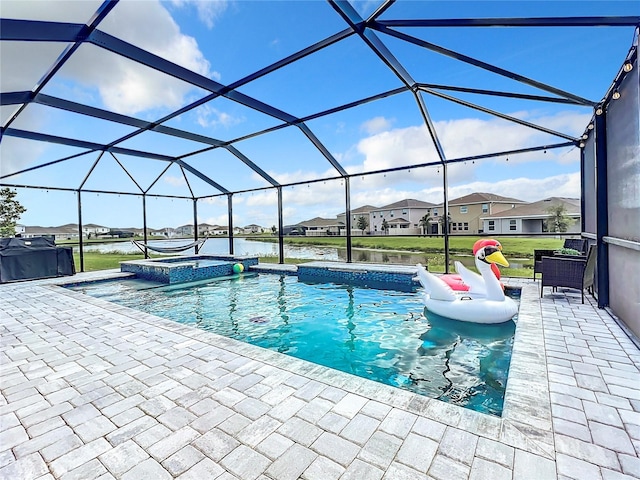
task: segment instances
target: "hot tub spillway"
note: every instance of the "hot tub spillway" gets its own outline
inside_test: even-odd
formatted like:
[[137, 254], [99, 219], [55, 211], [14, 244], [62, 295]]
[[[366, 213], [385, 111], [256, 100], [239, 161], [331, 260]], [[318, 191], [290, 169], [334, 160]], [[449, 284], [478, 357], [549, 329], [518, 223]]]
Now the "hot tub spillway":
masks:
[[147, 280], [169, 284], [189, 282], [234, 275], [234, 264], [242, 264], [246, 272], [250, 266], [258, 264], [258, 257], [248, 257], [199, 255], [197, 256], [185, 256], [155, 259], [149, 259], [120, 262], [122, 272], [134, 273], [137, 277]]

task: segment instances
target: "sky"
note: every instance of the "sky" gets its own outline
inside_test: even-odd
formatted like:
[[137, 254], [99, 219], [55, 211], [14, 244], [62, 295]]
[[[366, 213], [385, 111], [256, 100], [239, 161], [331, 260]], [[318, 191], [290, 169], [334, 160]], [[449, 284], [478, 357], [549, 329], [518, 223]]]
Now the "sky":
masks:
[[[236, 91], [300, 118], [403, 86], [400, 80], [356, 34], [255, 80], [244, 82], [247, 76], [347, 28], [347, 24], [328, 3], [320, 1], [264, 1], [122, 0], [97, 28], [223, 85], [242, 84]], [[198, 223], [228, 225], [228, 200], [219, 191], [174, 164], [126, 155], [95, 152], [4, 135], [0, 147], [0, 184], [46, 186], [50, 189], [18, 188], [18, 200], [28, 209], [19, 222], [26, 225], [53, 226], [78, 222], [78, 194], [53, 187], [101, 191], [81, 193], [82, 222], [115, 227], [142, 227], [142, 198], [126, 194], [148, 189], [154, 195], [208, 197], [198, 201]], [[443, 200], [442, 168], [435, 166], [371, 175], [366, 172], [438, 161], [438, 156], [413, 93], [406, 91], [357, 107], [306, 121], [306, 125], [350, 175], [351, 209], [366, 205], [383, 206], [409, 197], [438, 204]], [[398, 31], [596, 102], [602, 99], [622, 64], [635, 36], [633, 27], [440, 28], [402, 27]], [[286, 225], [317, 217], [333, 218], [345, 210], [345, 187], [336, 170], [300, 129], [291, 126], [258, 136], [241, 138], [283, 123], [279, 120], [221, 96], [169, 120], [163, 125], [225, 141], [238, 140], [232, 146], [281, 184], [296, 184], [283, 189], [283, 220]], [[83, 44], [40, 93], [153, 122], [209, 94], [205, 90], [93, 45]], [[488, 192], [532, 202], [552, 196], [580, 197], [579, 148], [571, 147], [451, 164], [448, 169], [449, 200], [473, 192]], [[560, 143], [567, 140], [427, 93], [420, 93], [447, 159]], [[380, 20], [427, 18], [524, 17], [640, 15], [640, 1], [511, 1], [398, 1], [382, 14]], [[548, 96], [552, 94], [379, 32], [377, 36], [415, 82]], [[576, 138], [584, 132], [593, 114], [593, 107], [437, 90], [471, 103]], [[9, 127], [107, 144], [135, 132], [136, 128], [31, 103]], [[3, 93], [33, 90], [67, 44], [1, 41], [0, 85]], [[269, 184], [229, 151], [219, 148], [184, 157], [184, 161], [232, 192], [263, 188]], [[94, 1], [1, 1], [1, 17], [79, 23], [87, 23], [102, 2]], [[254, 223], [267, 227], [277, 224], [277, 193], [271, 189], [233, 194], [233, 222], [236, 227]], [[193, 202], [185, 198], [146, 198], [147, 226], [160, 229], [194, 222]], [[145, 131], [118, 144], [123, 147], [173, 156], [189, 154], [207, 146], [201, 143]], [[364, 19], [378, 8], [378, 0], [351, 2]], [[18, 105], [0, 106], [0, 120], [5, 127]], [[75, 155], [72, 159], [16, 175], [12, 173]], [[318, 183], [298, 184], [316, 178], [332, 178]]]

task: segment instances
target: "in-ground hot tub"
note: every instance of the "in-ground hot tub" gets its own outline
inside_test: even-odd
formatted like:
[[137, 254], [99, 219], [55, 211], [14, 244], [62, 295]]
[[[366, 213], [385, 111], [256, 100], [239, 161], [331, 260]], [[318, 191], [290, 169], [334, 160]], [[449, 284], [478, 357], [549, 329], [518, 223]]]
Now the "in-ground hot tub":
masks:
[[258, 257], [215, 255], [198, 255], [196, 256], [183, 256], [167, 258], [138, 260], [120, 262], [122, 272], [135, 273], [139, 278], [169, 284], [196, 281], [231, 275], [235, 272], [233, 266], [240, 263], [246, 271], [250, 266], [258, 264]]

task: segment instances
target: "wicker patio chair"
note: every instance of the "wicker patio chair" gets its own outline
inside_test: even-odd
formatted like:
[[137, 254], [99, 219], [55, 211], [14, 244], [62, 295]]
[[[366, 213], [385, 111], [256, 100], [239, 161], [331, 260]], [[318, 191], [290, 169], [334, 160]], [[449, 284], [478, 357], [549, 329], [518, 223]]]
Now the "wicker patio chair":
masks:
[[587, 255], [588, 243], [588, 239], [565, 239], [564, 242], [563, 248], [569, 248], [575, 250], [579, 252], [583, 255]]
[[596, 246], [592, 244], [586, 257], [556, 256], [550, 256], [542, 257], [541, 264], [542, 264], [541, 297], [545, 286], [552, 287], [554, 291], [559, 287], [571, 288], [580, 290], [582, 297], [582, 303], [584, 303], [584, 290], [586, 289], [593, 295], [594, 278], [596, 258]]
[[534, 250], [534, 271], [533, 275], [534, 281], [536, 278], [536, 274], [542, 274], [542, 257], [550, 257], [554, 256], [555, 250], [550, 250], [542, 249], [540, 250]]
[[[549, 257], [558, 255], [555, 250], [550, 250], [543, 249], [539, 250], [534, 250], [534, 267], [533, 278], [536, 279], [536, 274], [542, 273], [542, 257]], [[565, 239], [562, 248], [569, 248], [579, 252], [586, 258], [588, 247], [588, 239]]]

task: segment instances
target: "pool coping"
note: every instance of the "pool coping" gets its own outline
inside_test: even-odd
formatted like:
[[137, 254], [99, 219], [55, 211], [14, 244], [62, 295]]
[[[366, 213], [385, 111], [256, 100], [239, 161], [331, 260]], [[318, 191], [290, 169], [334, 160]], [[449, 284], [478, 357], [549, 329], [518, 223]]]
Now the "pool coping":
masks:
[[[62, 286], [75, 282], [70, 279], [57, 279], [53, 284], [43, 285], [48, 289], [125, 316], [186, 337], [193, 340], [198, 340], [294, 374], [299, 375], [390, 406], [553, 460], [555, 456], [550, 398], [541, 309], [537, 286], [533, 284], [522, 284], [521, 301], [504, 401], [503, 416], [499, 417], [488, 415], [326, 367], [206, 331], [122, 306], [67, 289]], [[107, 270], [104, 277], [96, 275], [92, 280], [98, 281], [109, 278], [125, 278], [131, 275]], [[375, 264], [354, 265], [337, 262], [322, 262], [346, 268], [375, 269]], [[269, 273], [292, 273], [290, 267], [282, 271], [274, 266]], [[387, 272], [390, 266], [382, 265]], [[510, 279], [504, 278], [504, 282], [508, 284]]]

